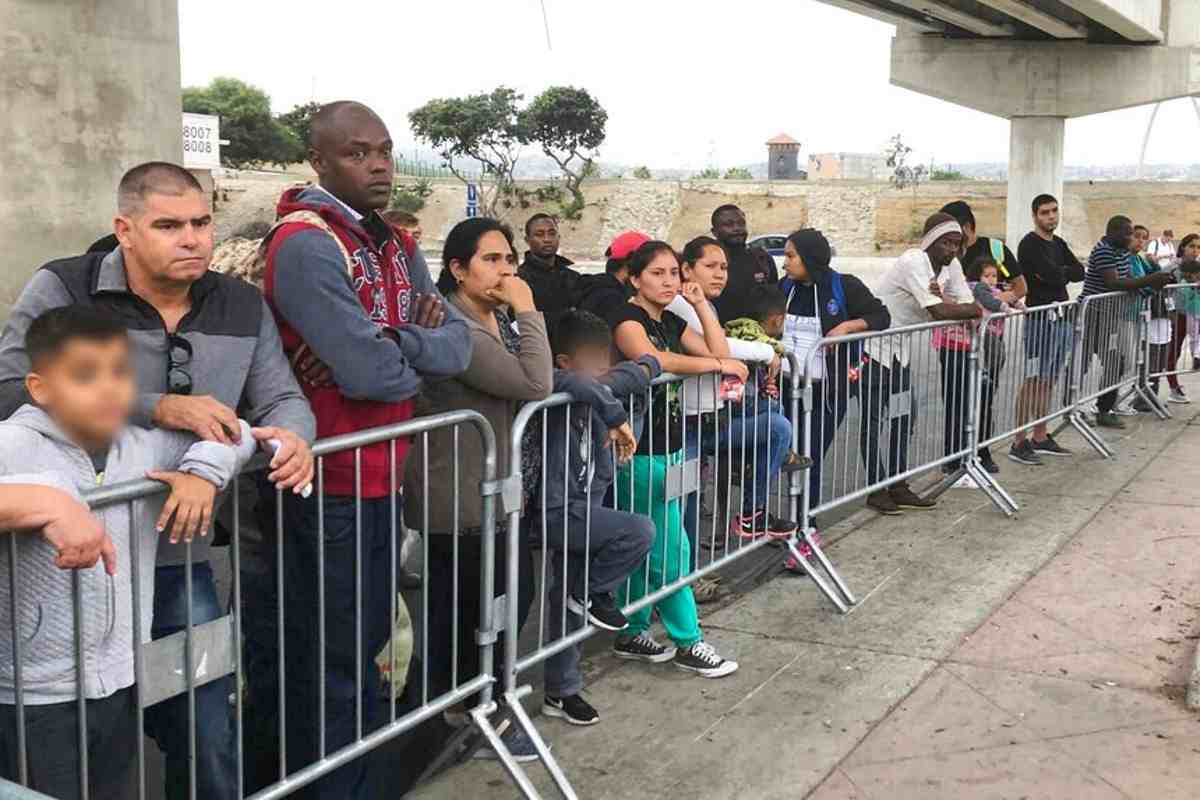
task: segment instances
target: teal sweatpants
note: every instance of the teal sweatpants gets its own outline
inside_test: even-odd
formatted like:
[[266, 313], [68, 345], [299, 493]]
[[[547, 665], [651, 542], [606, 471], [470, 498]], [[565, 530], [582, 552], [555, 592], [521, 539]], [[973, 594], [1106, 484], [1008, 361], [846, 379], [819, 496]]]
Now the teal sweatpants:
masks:
[[[630, 462], [619, 469], [616, 479], [618, 508], [651, 517], [655, 527], [655, 539], [647, 558], [649, 569], [643, 564], [633, 571], [628, 582], [619, 587], [618, 598], [622, 605], [633, 602], [658, 589], [683, 577], [690, 569], [690, 543], [683, 524], [680, 499], [665, 500], [667, 467], [683, 462], [683, 452], [679, 451], [666, 456], [634, 456]], [[652, 608], [657, 608], [668, 635], [677, 647], [686, 648], [704, 639], [699, 626], [697, 609], [691, 586], [686, 586], [653, 604], [646, 606], [629, 616], [629, 625], [622, 635], [634, 636], [648, 629], [651, 622]]]

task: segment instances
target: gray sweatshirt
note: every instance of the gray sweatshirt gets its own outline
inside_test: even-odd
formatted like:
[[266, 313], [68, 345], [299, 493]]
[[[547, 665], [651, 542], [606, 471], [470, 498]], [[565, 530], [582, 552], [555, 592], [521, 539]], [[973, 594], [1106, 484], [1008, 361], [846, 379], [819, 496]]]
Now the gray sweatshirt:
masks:
[[[316, 434], [314, 417], [284, 355], [275, 323], [258, 289], [238, 279], [210, 271], [197, 280], [191, 288], [192, 309], [179, 323], [177, 333], [190, 343], [194, 353], [185, 368], [192, 378], [193, 395], [210, 395], [256, 426], [280, 426], [311, 442]], [[48, 309], [75, 304], [88, 305], [112, 314], [123, 321], [128, 331], [141, 395], [133, 423], [151, 428], [153, 411], [167, 389], [168, 337], [161, 317], [155, 309], [129, 290], [121, 248], [106, 254], [95, 253], [51, 262], [35, 273], [12, 308], [0, 338], [0, 420], [7, 417], [30, 400], [23, 384], [30, 367], [24, 339], [31, 321]], [[180, 564], [184, 561], [182, 547], [166, 545], [160, 549], [160, 564]], [[208, 540], [194, 543], [193, 554], [197, 563], [208, 559]]]
[[[106, 697], [134, 684], [131, 530], [139, 537], [139, 590], [142, 642], [150, 641], [157, 534], [154, 527], [166, 495], [161, 494], [148, 499], [111, 505], [97, 511], [114, 543], [118, 558], [117, 575], [108, 576], [102, 563], [79, 572], [83, 613], [84, 693], [89, 700]], [[55, 567], [55, 550], [38, 532], [3, 533], [3, 537], [16, 537], [18, 597], [15, 615], [20, 636], [24, 703], [37, 704], [65, 703], [76, 698], [72, 572]], [[0, 483], [49, 485], [79, 498], [82, 491], [99, 484], [91, 456], [69, 440], [45, 411], [25, 405], [0, 426]], [[239, 448], [195, 440], [191, 435], [128, 426], [109, 448], [103, 479], [104, 484], [143, 478], [147, 470], [174, 470], [196, 475], [223, 489], [254, 451], [255, 445], [245, 422]], [[14, 613], [10, 599], [11, 567], [6, 539], [0, 566], [0, 704], [15, 703], [14, 651], [11, 635]]]

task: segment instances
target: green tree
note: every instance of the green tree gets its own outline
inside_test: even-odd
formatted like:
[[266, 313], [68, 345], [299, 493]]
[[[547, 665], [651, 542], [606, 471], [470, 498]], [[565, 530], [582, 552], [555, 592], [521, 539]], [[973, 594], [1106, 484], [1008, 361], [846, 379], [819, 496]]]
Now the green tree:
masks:
[[519, 115], [521, 135], [524, 141], [540, 146], [544, 154], [555, 162], [563, 174], [565, 187], [571, 196], [571, 201], [559, 209], [565, 219], [578, 219], [585, 205], [585, 199], [581, 189], [582, 182], [596, 173], [596, 150], [604, 140], [608, 115], [598, 101], [585, 90], [566, 86], [556, 86], [545, 89]]
[[278, 115], [277, 119], [282, 124], [293, 134], [306, 152], [309, 141], [312, 117], [323, 105], [316, 102], [310, 102], [296, 105], [293, 109], [285, 113]]
[[749, 170], [743, 167], [731, 167], [725, 172], [724, 177], [725, 180], [752, 180], [753, 176]]
[[693, 178], [699, 180], [715, 180], [720, 179], [721, 176], [719, 170], [714, 167], [708, 167], [694, 175]]
[[517, 104], [523, 97], [510, 88], [501, 86], [489, 93], [457, 98], [440, 98], [431, 100], [409, 114], [410, 125], [415, 135], [432, 146], [444, 160], [447, 169], [466, 184], [477, 180], [463, 168], [462, 159], [472, 159], [483, 165], [485, 175], [492, 182], [490, 189], [480, 181], [481, 207], [485, 214], [495, 216], [500, 196], [513, 191], [513, 173], [523, 139], [520, 127]]
[[271, 114], [269, 96], [262, 90], [235, 78], [222, 77], [214, 79], [207, 87], [188, 87], [183, 90], [183, 111], [220, 116], [221, 135], [231, 143], [221, 146], [222, 163], [233, 168], [270, 163], [282, 166], [302, 160], [304, 151], [303, 145], [294, 134]]
[[645, 166], [637, 166], [632, 172], [632, 178], [643, 180], [648, 180], [652, 178], [652, 174], [649, 168]]
[[930, 180], [935, 181], [958, 181], [967, 180], [967, 176], [963, 173], [957, 170], [950, 168], [935, 168], [930, 175]]
[[390, 208], [406, 211], [413, 214], [417, 213], [425, 207], [427, 198], [433, 193], [433, 185], [428, 179], [419, 178], [410, 184], [397, 183], [393, 188], [391, 199]]

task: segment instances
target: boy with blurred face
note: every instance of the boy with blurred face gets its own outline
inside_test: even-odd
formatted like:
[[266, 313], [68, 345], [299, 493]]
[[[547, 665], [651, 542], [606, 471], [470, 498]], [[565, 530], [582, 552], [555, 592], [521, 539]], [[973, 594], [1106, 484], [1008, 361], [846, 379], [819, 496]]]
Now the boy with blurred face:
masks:
[[[166, 532], [171, 542], [206, 535], [215, 497], [254, 451], [253, 431], [239, 421], [240, 447], [198, 441], [187, 435], [127, 427], [137, 391], [124, 324], [91, 309], [66, 307], [48, 311], [30, 324], [26, 345], [32, 368], [25, 381], [34, 405], [25, 405], [0, 426], [0, 528], [19, 538], [17, 559], [24, 594], [13, 608], [7, 595], [0, 605], [0, 620], [10, 629], [38, 631], [22, 645], [22, 685], [15, 686], [12, 643], [0, 642], [0, 774], [13, 781], [21, 775], [13, 705], [18, 687], [26, 707], [26, 724], [36, 736], [25, 753], [32, 788], [61, 799], [79, 796], [81, 782], [77, 732], [75, 648], [72, 570], [78, 570], [84, 671], [82, 693], [87, 705], [88, 785], [94, 797], [123, 797], [138, 738], [132, 650], [149, 641], [158, 532]], [[165, 504], [159, 496], [110, 506], [92, 515], [78, 493], [99, 484], [144, 478], [161, 481], [171, 488]], [[136, 591], [142, 616], [135, 622], [132, 611]], [[9, 582], [7, 563], [0, 567], [0, 579]], [[139, 586], [130, 579], [137, 560]]]
[[[550, 555], [556, 585], [549, 590], [551, 637], [571, 634], [586, 622], [609, 631], [621, 631], [629, 625], [612, 594], [643, 561], [654, 539], [655, 527], [648, 517], [607, 508], [602, 501], [615, 476], [615, 464], [629, 461], [637, 445], [626, 411], [632, 395], [640, 403], [652, 379], [660, 373], [659, 363], [650, 356], [612, 366], [612, 339], [606, 322], [588, 312], [568, 311], [559, 320], [550, 337], [556, 365], [554, 391], [572, 394], [575, 404], [550, 408], [545, 419], [547, 441], [567, 444], [547, 449], [545, 496], [538, 492], [535, 502], [542, 507], [530, 515], [536, 536], [544, 521], [547, 548], [558, 553]], [[582, 697], [581, 647], [577, 644], [546, 660], [544, 714], [578, 726], [598, 723], [600, 714]], [[567, 576], [562, 576], [562, 550], [567, 552]], [[563, 582], [568, 597], [563, 608]]]

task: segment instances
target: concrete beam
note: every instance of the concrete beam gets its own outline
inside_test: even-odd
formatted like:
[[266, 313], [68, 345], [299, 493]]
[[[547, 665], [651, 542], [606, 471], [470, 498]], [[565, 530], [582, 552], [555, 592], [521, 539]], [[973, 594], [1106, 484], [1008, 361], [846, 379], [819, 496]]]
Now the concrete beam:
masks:
[[1086, 39], [1088, 34], [1085, 28], [1073, 25], [1044, 12], [1021, 0], [977, 0], [982, 4], [1008, 15], [1030, 26], [1059, 39]]
[[1162, 0], [1059, 0], [1063, 4], [1132, 41], [1141, 42], [1159, 42], [1163, 40], [1162, 25]]
[[883, 22], [895, 25], [899, 28], [922, 33], [941, 33], [945, 31], [945, 26], [933, 20], [923, 18], [911, 17], [891, 12], [875, 6], [861, 0], [819, 0], [823, 3], [862, 15], [868, 16]]
[[905, 88], [1005, 118], [1025, 116], [1074, 117], [1200, 94], [1200, 48], [1177, 48], [1124, 45], [1093, 45], [1080, 42], [1032, 42], [960, 40], [897, 35], [892, 42], [891, 83]]
[[1014, 34], [1013, 26], [997, 24], [960, 10], [935, 0], [889, 0], [892, 2], [984, 37], [1008, 37]]

